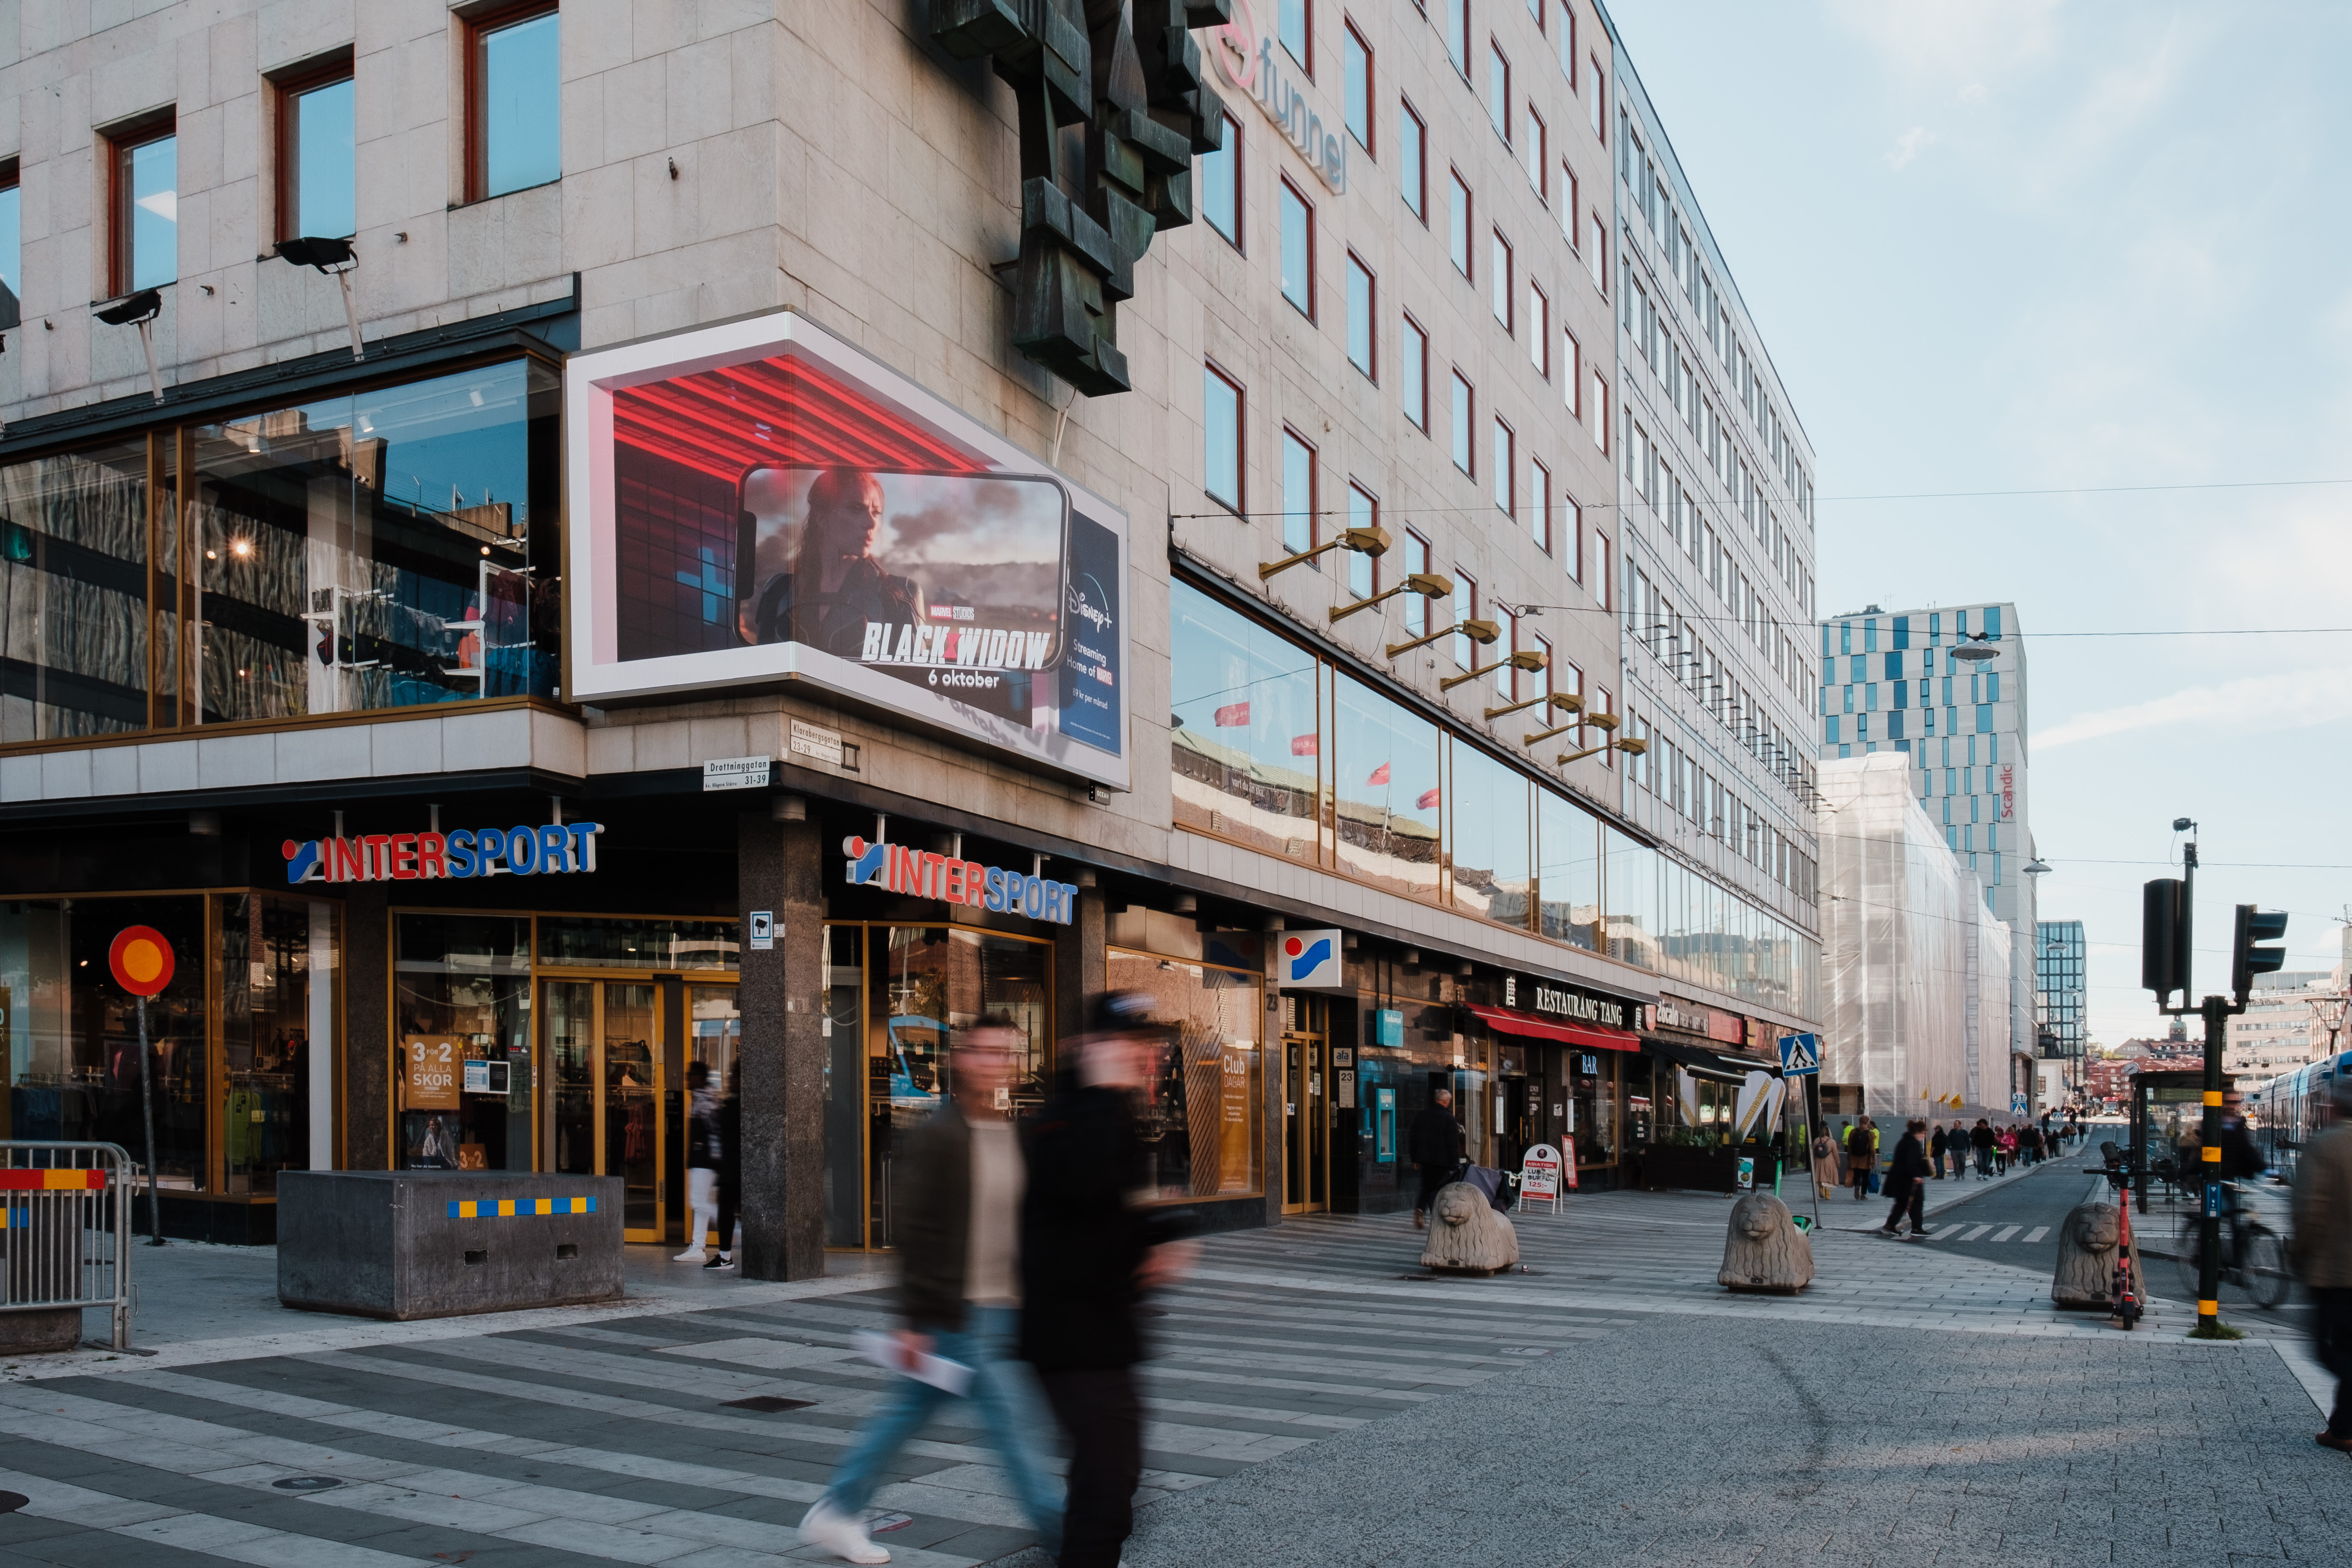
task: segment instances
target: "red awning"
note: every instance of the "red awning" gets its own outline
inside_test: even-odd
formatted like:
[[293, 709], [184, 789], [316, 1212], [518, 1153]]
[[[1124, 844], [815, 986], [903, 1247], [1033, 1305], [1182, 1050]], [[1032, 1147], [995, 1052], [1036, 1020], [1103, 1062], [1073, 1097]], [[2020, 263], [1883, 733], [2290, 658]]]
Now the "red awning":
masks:
[[1639, 1037], [1631, 1032], [1601, 1026], [1557, 1022], [1518, 1010], [1469, 1004], [1468, 1009], [1498, 1030], [1528, 1037], [1609, 1050], [1635, 1051], [1642, 1046]]

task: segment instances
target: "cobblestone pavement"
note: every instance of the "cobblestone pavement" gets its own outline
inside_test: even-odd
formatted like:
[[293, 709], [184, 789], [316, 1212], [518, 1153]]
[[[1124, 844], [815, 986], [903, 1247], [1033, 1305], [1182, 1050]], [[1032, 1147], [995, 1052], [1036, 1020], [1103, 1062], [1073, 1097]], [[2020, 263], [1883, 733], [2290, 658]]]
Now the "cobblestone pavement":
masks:
[[[2185, 1344], [2186, 1310], [2164, 1304], [2144, 1333], [2050, 1310], [2043, 1273], [1835, 1230], [1815, 1237], [1820, 1279], [1801, 1298], [1731, 1297], [1714, 1284], [1728, 1203], [1704, 1195], [1608, 1194], [1517, 1221], [1528, 1271], [1486, 1280], [1427, 1280], [1417, 1268], [1420, 1239], [1403, 1217], [1318, 1217], [1212, 1239], [1201, 1272], [1155, 1304], [1146, 1491], [1133, 1564], [1738, 1563], [2047, 1563], [2343, 1559], [2345, 1458], [2311, 1444], [2319, 1418], [2289, 1363], [2267, 1343]], [[288, 1563], [311, 1568], [636, 1563], [728, 1568], [799, 1558], [792, 1529], [884, 1383], [846, 1349], [853, 1331], [887, 1321], [887, 1299], [868, 1275], [784, 1286], [741, 1283], [597, 1308], [405, 1326], [299, 1320], [215, 1314], [148, 1361], [80, 1355], [18, 1369], [0, 1389], [0, 1486], [30, 1500], [0, 1519], [0, 1563]], [[974, 1429], [949, 1423], [913, 1447], [876, 1503], [906, 1521], [877, 1535], [901, 1563], [929, 1568], [1036, 1554]]]

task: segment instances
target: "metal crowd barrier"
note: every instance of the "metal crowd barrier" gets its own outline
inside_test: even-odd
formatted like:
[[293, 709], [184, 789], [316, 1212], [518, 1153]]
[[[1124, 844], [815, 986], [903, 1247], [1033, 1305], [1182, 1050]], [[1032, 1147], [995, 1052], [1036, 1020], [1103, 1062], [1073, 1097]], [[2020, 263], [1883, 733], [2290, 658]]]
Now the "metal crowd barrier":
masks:
[[0, 1142], [0, 1311], [104, 1308], [112, 1313], [111, 1348], [130, 1350], [132, 1164], [124, 1148], [110, 1143]]

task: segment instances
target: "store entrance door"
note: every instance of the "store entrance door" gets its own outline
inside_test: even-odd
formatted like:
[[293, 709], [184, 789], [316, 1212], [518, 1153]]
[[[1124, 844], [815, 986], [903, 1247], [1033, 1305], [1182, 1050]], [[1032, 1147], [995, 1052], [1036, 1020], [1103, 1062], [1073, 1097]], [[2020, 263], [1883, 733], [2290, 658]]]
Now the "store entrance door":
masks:
[[664, 1131], [659, 1115], [662, 1054], [658, 985], [640, 978], [628, 980], [543, 979], [540, 997], [546, 1099], [548, 1169], [560, 1173], [616, 1175], [624, 1180], [623, 1218], [625, 1241], [662, 1242]]
[[1328, 1208], [1328, 1151], [1331, 1117], [1327, 1000], [1313, 996], [1286, 995], [1282, 998], [1285, 1120], [1284, 1213], [1320, 1212]]

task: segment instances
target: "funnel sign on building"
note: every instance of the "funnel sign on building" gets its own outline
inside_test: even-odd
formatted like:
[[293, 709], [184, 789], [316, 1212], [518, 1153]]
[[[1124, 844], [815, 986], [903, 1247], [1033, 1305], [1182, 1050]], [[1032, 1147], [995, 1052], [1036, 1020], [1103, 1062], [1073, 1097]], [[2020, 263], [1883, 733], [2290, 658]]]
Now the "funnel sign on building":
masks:
[[1234, 87], [1250, 95], [1266, 119], [1279, 129], [1333, 193], [1345, 194], [1348, 181], [1347, 140], [1337, 122], [1325, 122], [1282, 68], [1288, 51], [1279, 48], [1273, 36], [1259, 33], [1249, 0], [1233, 0], [1233, 19], [1214, 34], [1213, 52], [1223, 76]]

